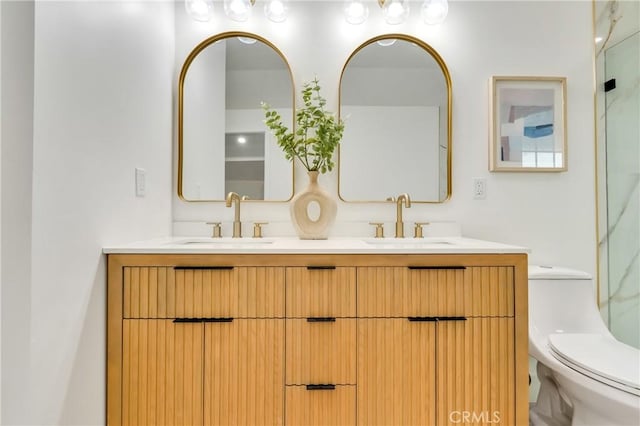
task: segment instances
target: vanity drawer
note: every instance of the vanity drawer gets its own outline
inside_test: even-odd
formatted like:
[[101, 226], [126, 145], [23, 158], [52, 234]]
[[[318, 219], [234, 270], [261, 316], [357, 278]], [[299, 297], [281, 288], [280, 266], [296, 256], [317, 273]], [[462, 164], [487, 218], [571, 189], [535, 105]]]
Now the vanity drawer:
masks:
[[286, 386], [286, 405], [285, 424], [296, 426], [347, 426], [356, 424], [356, 387], [352, 385], [335, 385], [333, 389], [311, 389], [307, 386]]
[[279, 267], [124, 267], [124, 318], [217, 318], [221, 317], [242, 318], [265, 318], [284, 317], [284, 268]]
[[514, 308], [514, 276], [512, 267], [454, 267], [439, 266], [435, 267], [366, 267], [358, 268], [358, 317], [380, 317], [475, 316], [513, 316]]
[[286, 269], [286, 314], [288, 318], [325, 317], [356, 317], [356, 267], [291, 267]]
[[290, 319], [286, 321], [286, 385], [297, 385], [317, 383], [356, 384], [356, 319], [310, 318], [308, 319]]

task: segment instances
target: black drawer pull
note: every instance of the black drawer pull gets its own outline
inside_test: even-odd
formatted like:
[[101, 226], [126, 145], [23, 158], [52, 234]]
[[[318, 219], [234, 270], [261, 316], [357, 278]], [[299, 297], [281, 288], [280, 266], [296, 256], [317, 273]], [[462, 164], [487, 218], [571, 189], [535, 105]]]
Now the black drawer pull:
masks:
[[436, 317], [408, 317], [408, 320], [411, 322], [435, 322], [439, 319]]
[[206, 323], [226, 323], [233, 322], [233, 318], [226, 317], [223, 317], [219, 318], [204, 318], [202, 321]]
[[408, 269], [413, 270], [463, 270], [467, 268], [464, 266], [408, 266]]
[[324, 265], [326, 266], [307, 266], [307, 270], [335, 270], [336, 268], [336, 266], [330, 266]]
[[200, 318], [177, 318], [173, 320], [173, 323], [199, 323], [204, 321]]
[[333, 384], [308, 384], [310, 385], [306, 385], [306, 390], [335, 390], [335, 385]]
[[232, 266], [174, 266], [174, 270], [231, 270], [235, 268]]
[[337, 318], [333, 317], [308, 317], [307, 320], [307, 322], [335, 322]]
[[455, 317], [451, 316], [453, 317], [437, 317], [438, 321], [466, 321], [467, 319], [466, 317], [458, 316], [460, 317]]

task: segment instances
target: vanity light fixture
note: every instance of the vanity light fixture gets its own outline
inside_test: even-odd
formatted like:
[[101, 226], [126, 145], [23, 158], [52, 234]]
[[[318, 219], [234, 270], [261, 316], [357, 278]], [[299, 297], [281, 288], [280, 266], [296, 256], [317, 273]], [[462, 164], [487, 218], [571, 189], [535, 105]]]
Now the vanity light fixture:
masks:
[[400, 24], [405, 22], [408, 16], [410, 8], [408, 0], [378, 0], [378, 3], [382, 9], [383, 16], [385, 21], [389, 24], [395, 25]]
[[206, 22], [210, 20], [213, 14], [214, 5], [213, 4], [213, 0], [185, 0], [185, 8], [188, 14], [195, 20], [203, 22]]
[[285, 0], [267, 0], [264, 7], [264, 12], [266, 17], [273, 22], [279, 23], [285, 21], [287, 16], [287, 5]]
[[345, 4], [344, 12], [346, 21], [351, 24], [356, 25], [364, 23], [368, 19], [369, 10], [366, 4], [361, 0], [347, 0]]
[[448, 0], [425, 0], [422, 6], [421, 11], [422, 18], [426, 24], [432, 25], [436, 25], [442, 23], [445, 19], [448, 13]]
[[253, 6], [255, 4], [255, 0], [224, 0], [224, 10], [226, 15], [231, 19], [235, 21], [242, 22], [247, 21], [251, 15]]
[[[227, 16], [234, 21], [243, 22], [248, 20], [252, 14], [252, 10], [256, 0], [224, 0], [224, 11]], [[208, 21], [212, 18], [213, 12], [213, 0], [185, 0], [185, 7], [187, 12], [194, 20], [201, 21]], [[264, 12], [266, 17], [273, 22], [280, 23], [285, 21], [287, 16], [287, 0], [265, 0]]]
[[[389, 24], [395, 25], [404, 23], [409, 15], [410, 8], [409, 4], [410, 0], [376, 0], [381, 9], [385, 21]], [[424, 0], [421, 10], [422, 19], [426, 24], [433, 25], [439, 24], [443, 22], [447, 16], [448, 12], [448, 0]], [[366, 0], [346, 0], [344, 10], [345, 19], [348, 23], [356, 25], [361, 24], [367, 20], [369, 11], [366, 5]]]

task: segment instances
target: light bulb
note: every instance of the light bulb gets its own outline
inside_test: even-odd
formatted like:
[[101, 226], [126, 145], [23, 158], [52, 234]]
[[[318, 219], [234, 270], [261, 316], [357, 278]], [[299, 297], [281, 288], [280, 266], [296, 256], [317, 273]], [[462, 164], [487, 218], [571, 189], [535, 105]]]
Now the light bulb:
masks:
[[386, 22], [393, 25], [400, 24], [404, 22], [408, 16], [409, 12], [409, 4], [408, 0], [385, 0], [382, 5], [383, 11], [383, 15]]
[[356, 25], [364, 23], [367, 20], [369, 12], [368, 8], [363, 1], [355, 0], [353, 1], [347, 1], [344, 9], [345, 19], [348, 23]]
[[224, 7], [225, 13], [230, 19], [241, 22], [246, 21], [251, 15], [253, 2], [249, 0], [224, 0]]
[[205, 22], [210, 20], [213, 14], [213, 0], [185, 0], [185, 8], [188, 14], [195, 20]]
[[264, 8], [264, 12], [266, 17], [273, 22], [279, 23], [285, 21], [287, 16], [287, 7], [284, 0], [268, 0], [265, 4]]
[[425, 0], [422, 7], [421, 13], [423, 19], [425, 23], [430, 25], [434, 25], [442, 23], [445, 19], [448, 13], [448, 0]]

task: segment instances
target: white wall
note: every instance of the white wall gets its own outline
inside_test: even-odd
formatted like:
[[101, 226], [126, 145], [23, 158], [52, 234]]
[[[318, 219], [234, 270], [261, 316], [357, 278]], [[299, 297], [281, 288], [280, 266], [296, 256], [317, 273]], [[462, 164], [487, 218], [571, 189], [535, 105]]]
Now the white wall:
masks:
[[[0, 424], [2, 417], [2, 364], [1, 360], [2, 348], [2, 332], [1, 328], [2, 310], [2, 252], [1, 248], [2, 234], [2, 228], [1, 224], [2, 218], [2, 200], [0, 196]], [[2, 170], [2, 119], [0, 118], [0, 188], [1, 188], [2, 178], [1, 180]], [[0, 117], [2, 116], [2, 109], [1, 105], [2, 93], [2, 56], [0, 53]], [[2, 44], [2, 8], [0, 5], [0, 47]]]
[[[15, 22], [12, 33], [8, 36], [6, 7], [2, 1], [2, 291], [2, 366], [3, 424], [102, 424], [105, 418], [105, 265], [100, 250], [103, 245], [170, 233], [171, 212], [177, 226], [184, 221], [231, 220], [233, 212], [221, 203], [183, 203], [176, 197], [176, 169], [172, 157], [172, 88], [176, 88], [177, 72], [188, 52], [202, 39], [226, 30], [244, 30], [258, 33], [278, 45], [292, 66], [296, 87], [318, 75], [330, 108], [336, 110], [340, 70], [351, 52], [366, 39], [382, 33], [403, 32], [419, 37], [440, 52], [452, 74], [454, 102], [453, 121], [453, 197], [442, 205], [415, 205], [405, 213], [405, 220], [452, 220], [460, 222], [467, 236], [529, 246], [533, 262], [562, 264], [594, 273], [595, 255], [593, 108], [591, 4], [585, 1], [549, 2], [451, 2], [448, 20], [437, 28], [419, 24], [419, 8], [415, 4], [408, 23], [397, 27], [384, 24], [374, 3], [367, 23], [356, 28], [345, 23], [341, 14], [342, 2], [293, 2], [288, 22], [278, 26], [265, 20], [256, 6], [255, 15], [248, 23], [233, 23], [221, 16], [221, 3], [216, 2], [216, 18], [210, 23], [197, 23], [186, 18], [182, 1], [175, 3], [175, 55], [173, 19], [174, 4], [159, 2], [41, 2]], [[569, 172], [550, 174], [514, 173], [492, 174], [488, 173], [488, 79], [493, 75], [547, 75], [568, 77]], [[387, 204], [340, 204], [334, 233], [371, 232], [366, 222], [374, 220], [394, 221], [395, 207]], [[281, 221], [284, 232], [292, 232], [287, 204], [244, 204], [243, 221], [263, 219], [272, 222], [264, 231], [269, 236]], [[147, 170], [147, 198], [134, 198], [134, 167]], [[475, 176], [488, 178], [487, 200], [472, 200], [471, 182]], [[26, 56], [7, 70], [8, 41]], [[337, 190], [337, 173], [321, 176], [321, 183], [335, 194]], [[8, 72], [23, 71], [21, 86], [7, 85]], [[7, 127], [10, 110], [20, 112], [12, 134]], [[306, 185], [305, 175], [297, 169], [297, 187]], [[29, 83], [29, 70], [35, 67], [34, 86]], [[17, 281], [5, 280], [12, 270]], [[12, 95], [8, 87], [22, 87]]]
[[[3, 241], [3, 280], [11, 270], [20, 269], [21, 294], [6, 294], [13, 286], [3, 285], [3, 424], [103, 424], [105, 420], [105, 331], [106, 269], [102, 246], [124, 240], [149, 238], [170, 233], [173, 36], [173, 4], [158, 2], [36, 2], [29, 27], [29, 17], [16, 21], [13, 34], [3, 25], [3, 39], [33, 45], [30, 53], [36, 69], [31, 83], [24, 73], [24, 86], [16, 96], [7, 96], [7, 84], [3, 84], [3, 112], [17, 107], [17, 117], [26, 121], [21, 139], [3, 137]], [[20, 231], [10, 220], [6, 206], [22, 199], [27, 220], [26, 231], [13, 238]], [[134, 197], [134, 167], [146, 169], [147, 198]], [[26, 322], [4, 321], [19, 309]], [[12, 266], [8, 254], [7, 246], [20, 254]], [[11, 158], [8, 141], [22, 144]], [[3, 63], [10, 59], [3, 43]], [[4, 68], [3, 83], [9, 78]]]
[[2, 392], [2, 424], [26, 423], [25, 413], [29, 413], [29, 357], [30, 339], [31, 257], [32, 247], [31, 234], [32, 202], [33, 122], [34, 30], [34, 2], [4, 2], [0, 4], [2, 11], [2, 43], [1, 47], [2, 65], [2, 112], [1, 118], [2, 134], [1, 166], [2, 240], [1, 244], [2, 256], [1, 294], [2, 308]]
[[[192, 48], [203, 38], [228, 30], [242, 30], [256, 33], [270, 40], [282, 51], [291, 66], [298, 92], [303, 82], [318, 76], [330, 109], [337, 110], [338, 80], [344, 63], [355, 48], [371, 37], [384, 33], [401, 32], [419, 37], [438, 51], [452, 74], [453, 101], [453, 194], [449, 201], [436, 205], [415, 205], [405, 213], [405, 221], [459, 221], [466, 236], [526, 246], [532, 249], [530, 260], [537, 263], [559, 264], [584, 270], [593, 274], [595, 270], [595, 180], [594, 169], [592, 31], [591, 3], [587, 1], [494, 1], [451, 1], [445, 24], [434, 27], [425, 26], [420, 22], [418, 3], [414, 3], [408, 23], [395, 26], [384, 24], [375, 3], [370, 4], [370, 19], [361, 26], [350, 26], [341, 16], [343, 2], [292, 2], [289, 19], [283, 24], [269, 23], [257, 8], [249, 22], [237, 23], [226, 19], [219, 8], [211, 23], [197, 23], [186, 17], [182, 5], [176, 6], [176, 59], [178, 67]], [[495, 75], [567, 76], [568, 171], [564, 173], [488, 173], [489, 79]], [[187, 204], [173, 196], [174, 231], [207, 233], [202, 221], [223, 219], [226, 236], [233, 213], [221, 203]], [[340, 204], [333, 235], [351, 232], [372, 233], [366, 222], [382, 220], [391, 223], [395, 220], [395, 206], [380, 204]], [[281, 221], [280, 232], [292, 233], [287, 204], [247, 204], [243, 206], [242, 221], [268, 220], [264, 235], [272, 235]], [[472, 196], [472, 180], [475, 176], [487, 178], [487, 199], [475, 201]], [[320, 182], [333, 193], [337, 193], [337, 174], [321, 176]], [[306, 176], [299, 168], [295, 174], [298, 188], [306, 184]]]

